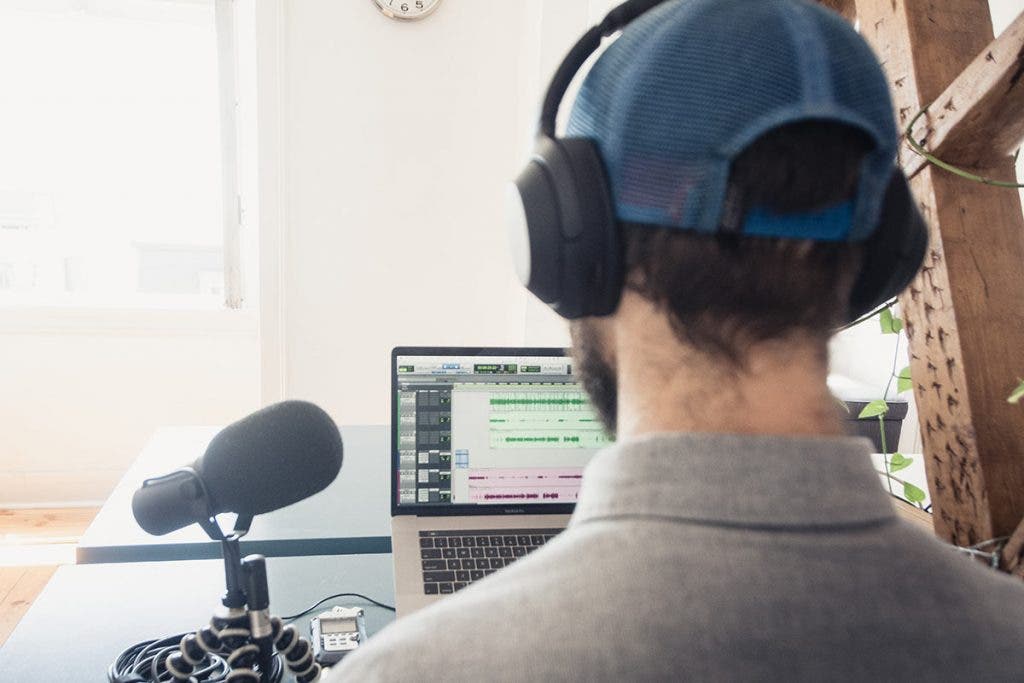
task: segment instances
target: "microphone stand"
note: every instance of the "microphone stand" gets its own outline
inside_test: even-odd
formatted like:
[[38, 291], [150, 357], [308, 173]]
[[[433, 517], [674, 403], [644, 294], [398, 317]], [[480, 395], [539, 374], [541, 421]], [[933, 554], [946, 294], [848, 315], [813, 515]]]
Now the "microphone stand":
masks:
[[215, 518], [213, 501], [203, 480], [194, 468], [186, 466], [166, 475], [145, 480], [141, 490], [157, 490], [165, 508], [170, 502], [177, 508], [182, 508], [183, 517], [198, 523], [211, 539], [220, 543], [225, 570], [226, 591], [221, 603], [229, 610], [243, 608], [245, 604], [245, 590], [242, 582], [239, 540], [247, 534], [253, 519], [253, 515], [238, 515], [231, 535], [226, 535]]
[[274, 660], [274, 631], [272, 619], [269, 613], [269, 591], [266, 570], [266, 561], [262, 555], [249, 555], [241, 562], [246, 575], [248, 595], [248, 615], [250, 630], [250, 639], [258, 648], [258, 665], [261, 672], [271, 672]]
[[244, 608], [246, 601], [246, 592], [243, 585], [242, 568], [242, 563], [240, 551], [240, 539], [247, 534], [253, 519], [253, 515], [239, 515], [236, 520], [231, 534], [227, 535], [222, 531], [216, 519], [212, 516], [199, 520], [200, 525], [212, 540], [220, 541], [224, 565], [226, 590], [221, 600], [223, 606], [228, 609]]
[[269, 615], [269, 594], [265, 558], [261, 555], [251, 555], [241, 559], [240, 539], [248, 533], [253, 519], [252, 515], [237, 515], [231, 534], [225, 534], [212, 511], [212, 502], [203, 481], [194, 470], [186, 467], [178, 471], [190, 478], [189, 485], [195, 486], [190, 497], [196, 521], [212, 540], [219, 541], [223, 556], [225, 575], [225, 592], [221, 598], [222, 609], [216, 612], [207, 626], [182, 638], [179, 651], [171, 654], [165, 660], [166, 669], [176, 681], [191, 681], [193, 673], [208, 658], [225, 658], [232, 682], [275, 683], [281, 680], [284, 668], [276, 654], [281, 655], [298, 683], [313, 683], [319, 679], [322, 667], [314, 661], [311, 645], [301, 637], [292, 625], [284, 626], [280, 619]]

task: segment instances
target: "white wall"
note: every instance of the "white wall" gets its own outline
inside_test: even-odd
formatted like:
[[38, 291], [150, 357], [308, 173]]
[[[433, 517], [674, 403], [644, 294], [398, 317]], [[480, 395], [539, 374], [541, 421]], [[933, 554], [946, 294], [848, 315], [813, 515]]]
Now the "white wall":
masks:
[[[254, 321], [216, 321], [217, 313], [184, 315], [168, 312], [46, 312], [30, 314], [8, 310], [0, 318], [0, 508], [23, 505], [57, 505], [103, 500], [157, 426], [172, 424], [223, 424], [256, 408], [258, 400], [258, 350]], [[196, 454], [182, 454], [183, 463]]]
[[[283, 366], [283, 394], [319, 401], [341, 423], [388, 421], [389, 351], [398, 344], [481, 345], [564, 344], [564, 327], [528, 299], [515, 280], [506, 250], [504, 190], [526, 159], [543, 67], [566, 48], [586, 22], [589, 2], [480, 2], [476, 0], [446, 0], [432, 17], [407, 25], [381, 17], [370, 2], [305, 1], [285, 4], [282, 57], [284, 164], [283, 257], [280, 294], [284, 303], [263, 314], [281, 316], [281, 338], [264, 344], [265, 364]], [[550, 26], [562, 27], [564, 35], [550, 36]], [[527, 335], [527, 317], [535, 329]]]

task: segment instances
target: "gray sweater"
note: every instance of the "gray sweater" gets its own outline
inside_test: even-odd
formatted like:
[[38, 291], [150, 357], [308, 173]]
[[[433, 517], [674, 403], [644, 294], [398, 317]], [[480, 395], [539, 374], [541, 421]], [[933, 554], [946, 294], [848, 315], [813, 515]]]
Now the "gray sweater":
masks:
[[480, 582], [386, 628], [326, 678], [330, 682], [344, 681], [893, 680], [1024, 680], [1024, 584], [979, 565], [897, 518], [870, 462], [868, 441], [849, 438], [789, 438], [665, 433], [620, 443], [598, 454], [586, 469], [580, 499], [568, 529], [541, 549]]

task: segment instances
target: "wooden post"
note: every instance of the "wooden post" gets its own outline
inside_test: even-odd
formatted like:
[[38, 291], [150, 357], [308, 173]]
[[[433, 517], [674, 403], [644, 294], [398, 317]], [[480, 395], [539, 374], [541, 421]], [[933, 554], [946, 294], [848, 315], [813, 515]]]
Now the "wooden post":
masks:
[[[966, 166], [983, 165], [1011, 154], [1019, 148], [1024, 137], [1024, 88], [1019, 84], [1024, 75], [1024, 12], [994, 41], [980, 52], [970, 64], [938, 97], [925, 116], [919, 119], [911, 133], [917, 141], [926, 141], [928, 149], [939, 159], [954, 159]], [[901, 165], [910, 177], [929, 162], [906, 145], [901, 150]]]
[[[1024, 515], [1024, 410], [1005, 401], [1024, 370], [1024, 221], [1018, 192], [974, 183], [926, 164], [912, 179], [912, 189], [930, 225], [931, 246], [922, 271], [900, 299], [906, 326], [936, 533], [951, 542], [968, 545], [1014, 532]], [[933, 102], [994, 39], [987, 0], [855, 0], [861, 34], [874, 46], [890, 79], [898, 123], [904, 127], [919, 110]], [[995, 179], [1015, 178], [1011, 157], [994, 155], [948, 162], [973, 164], [972, 171]], [[1012, 87], [1024, 87], [1019, 78]]]

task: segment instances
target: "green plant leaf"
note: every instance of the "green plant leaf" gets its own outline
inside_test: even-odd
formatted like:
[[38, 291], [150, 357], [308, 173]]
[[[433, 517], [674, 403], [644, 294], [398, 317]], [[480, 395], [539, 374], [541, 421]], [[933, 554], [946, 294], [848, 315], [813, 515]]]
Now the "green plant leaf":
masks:
[[925, 500], [926, 494], [921, 489], [910, 483], [904, 483], [904, 495], [906, 499], [913, 503], [919, 503]]
[[1012, 404], [1019, 404], [1022, 398], [1024, 398], [1024, 380], [1021, 380], [1020, 384], [1013, 391], [1008, 398], [1007, 401]]
[[891, 308], [885, 308], [880, 315], [880, 326], [882, 334], [897, 334], [903, 329], [903, 323], [900, 318], [893, 316]]
[[863, 419], [875, 417], [882, 415], [888, 412], [888, 404], [883, 400], [879, 399], [870, 402], [862, 409], [858, 416], [858, 419]]
[[881, 312], [879, 320], [880, 325], [880, 329], [883, 334], [887, 334], [892, 333], [892, 326], [893, 316], [890, 308], [886, 308]]
[[910, 365], [901, 370], [897, 376], [897, 389], [898, 393], [903, 393], [912, 389], [913, 385], [911, 376]]
[[913, 462], [913, 458], [909, 458], [898, 452], [892, 455], [889, 465], [890, 472], [897, 472], [910, 466]]

